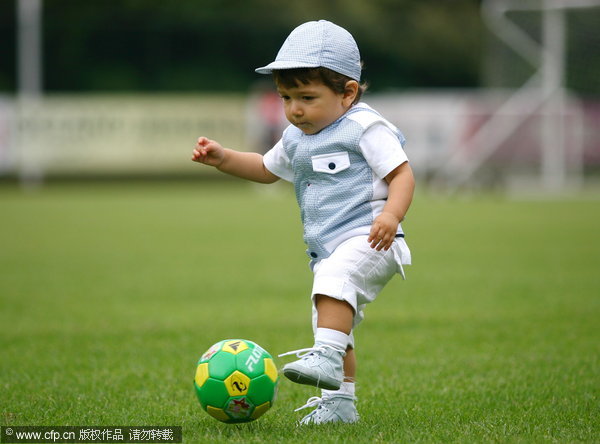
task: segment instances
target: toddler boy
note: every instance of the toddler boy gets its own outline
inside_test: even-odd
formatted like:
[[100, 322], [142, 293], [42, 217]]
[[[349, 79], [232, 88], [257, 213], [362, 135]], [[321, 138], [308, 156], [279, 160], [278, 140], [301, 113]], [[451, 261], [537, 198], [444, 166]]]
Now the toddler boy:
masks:
[[354, 382], [356, 367], [353, 330], [362, 320], [364, 306], [372, 301], [396, 272], [404, 276], [403, 265], [411, 263], [410, 252], [401, 225], [413, 198], [414, 178], [403, 148], [404, 138], [397, 128], [360, 100], [366, 86], [361, 83], [361, 59], [355, 40], [348, 31], [328, 21], [320, 20], [300, 25], [289, 35], [272, 63], [257, 69], [258, 73], [272, 75], [283, 102], [285, 114], [291, 125], [286, 128], [280, 141], [264, 155], [230, 150], [205, 137], [199, 138], [191, 160], [213, 166], [226, 173], [261, 183], [272, 183], [281, 178], [294, 184], [304, 229], [304, 239], [314, 276], [312, 291], [314, 345], [310, 347], [281, 355], [296, 354], [299, 359], [284, 366], [283, 374], [292, 381], [322, 388], [322, 397], [311, 397], [304, 407], [317, 407], [301, 420], [301, 424], [319, 424], [338, 421], [350, 423], [358, 420]]

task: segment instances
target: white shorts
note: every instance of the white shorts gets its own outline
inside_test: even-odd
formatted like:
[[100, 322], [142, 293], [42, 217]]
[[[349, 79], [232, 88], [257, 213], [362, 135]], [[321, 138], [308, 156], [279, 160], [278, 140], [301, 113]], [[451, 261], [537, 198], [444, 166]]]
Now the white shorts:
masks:
[[[323, 295], [347, 302], [353, 307], [354, 313], [353, 330], [364, 318], [364, 307], [375, 299], [378, 294], [395, 274], [400, 273], [405, 278], [402, 265], [411, 264], [410, 250], [403, 238], [397, 238], [391, 248], [387, 251], [377, 251], [371, 248], [366, 235], [351, 238], [340, 244], [330, 256], [317, 262], [314, 267], [314, 281], [311, 295], [313, 303], [312, 314], [313, 331], [316, 332], [317, 324], [317, 312], [315, 306], [315, 295]], [[351, 333], [350, 346], [354, 349], [354, 337]]]

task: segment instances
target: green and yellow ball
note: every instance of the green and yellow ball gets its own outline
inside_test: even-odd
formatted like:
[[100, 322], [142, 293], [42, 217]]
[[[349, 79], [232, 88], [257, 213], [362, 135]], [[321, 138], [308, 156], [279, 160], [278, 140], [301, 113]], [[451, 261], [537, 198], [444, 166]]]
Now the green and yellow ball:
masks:
[[202, 408], [210, 415], [220, 421], [227, 423], [240, 423], [253, 421], [261, 416], [270, 409], [274, 402], [277, 393], [278, 373], [272, 357], [267, 351], [252, 341], [241, 339], [227, 339], [219, 342], [210, 347], [202, 356], [198, 362], [194, 382], [195, 390]]

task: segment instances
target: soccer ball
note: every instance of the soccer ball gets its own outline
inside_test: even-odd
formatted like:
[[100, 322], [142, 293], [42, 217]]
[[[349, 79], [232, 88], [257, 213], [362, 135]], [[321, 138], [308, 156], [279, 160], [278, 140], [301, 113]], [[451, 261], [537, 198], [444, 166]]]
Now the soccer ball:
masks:
[[235, 339], [227, 339], [219, 342], [210, 347], [202, 356], [198, 362], [194, 381], [195, 391], [202, 407], [208, 414], [220, 421], [227, 423], [239, 423], [253, 421], [265, 413], [273, 404], [277, 391], [278, 373], [271, 355], [257, 344], [249, 340]]

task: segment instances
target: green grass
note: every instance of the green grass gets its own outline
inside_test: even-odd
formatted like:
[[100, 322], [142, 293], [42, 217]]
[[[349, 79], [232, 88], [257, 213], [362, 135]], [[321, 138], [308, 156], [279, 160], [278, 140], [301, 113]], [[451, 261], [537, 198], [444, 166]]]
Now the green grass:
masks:
[[274, 354], [311, 345], [309, 292], [311, 283], [294, 197], [286, 186], [271, 193], [227, 182], [182, 184], [52, 185], [30, 194], [9, 186], [0, 187], [0, 425], [182, 425], [184, 442], [565, 442], [600, 442], [600, 229], [600, 201], [592, 199], [512, 201], [497, 197], [463, 199], [418, 195], [405, 225], [415, 264], [407, 269], [408, 281], [396, 277], [367, 310], [365, 323], [357, 330], [359, 424], [298, 428], [294, 425], [304, 412], [292, 412], [318, 391], [282, 380], [276, 405], [257, 422], [239, 426], [223, 425], [202, 412], [193, 392], [192, 381], [198, 357], [215, 341], [236, 336], [254, 340]]

